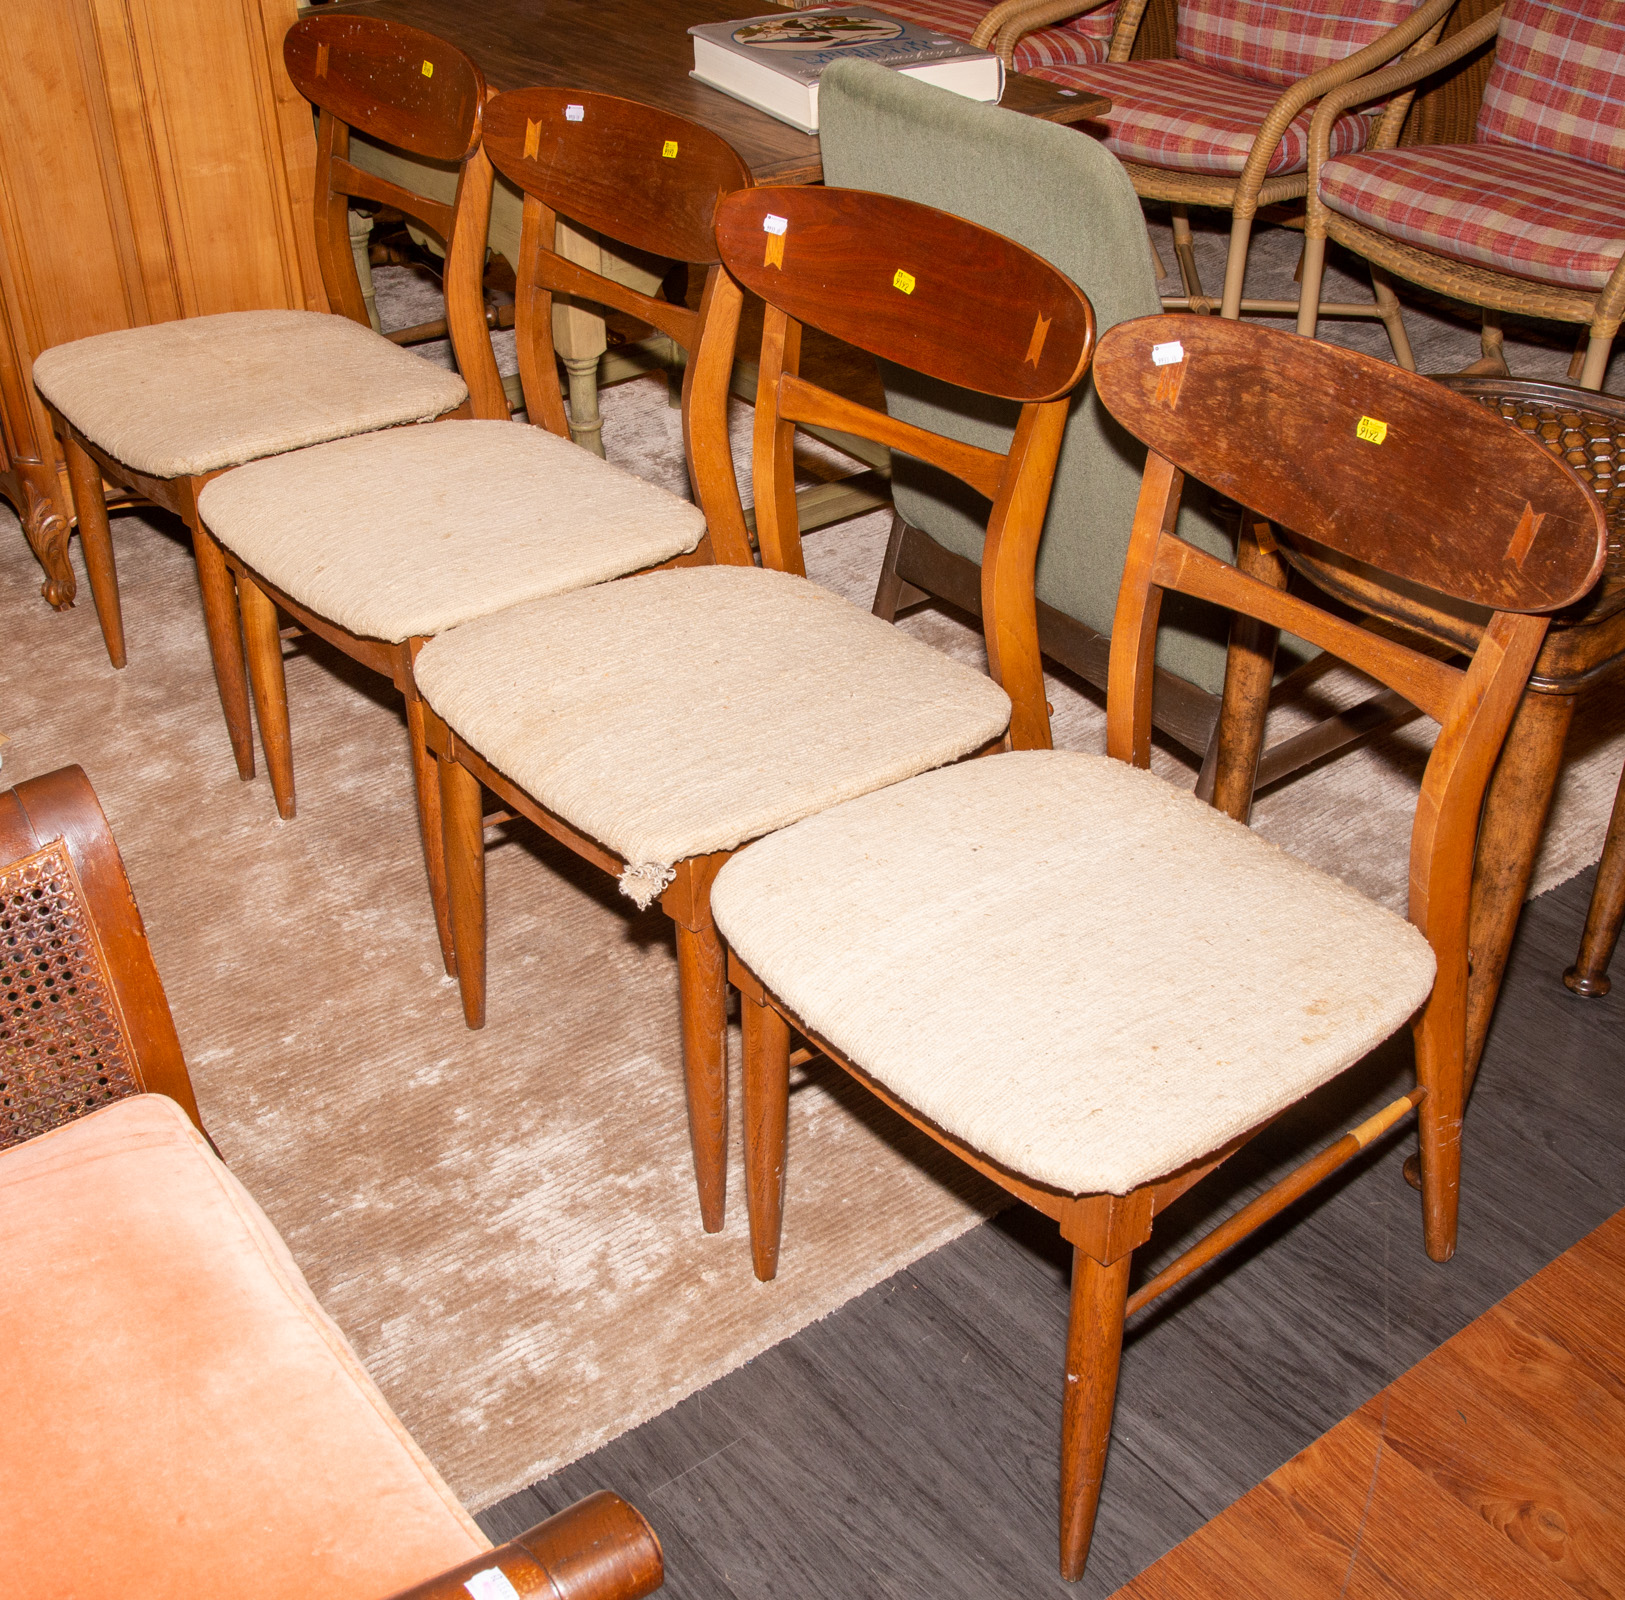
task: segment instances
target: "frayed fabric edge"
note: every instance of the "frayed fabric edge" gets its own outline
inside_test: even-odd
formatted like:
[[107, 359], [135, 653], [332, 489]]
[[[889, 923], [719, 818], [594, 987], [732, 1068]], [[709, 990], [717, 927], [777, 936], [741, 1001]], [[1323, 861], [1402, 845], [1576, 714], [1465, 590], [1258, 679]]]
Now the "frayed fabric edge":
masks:
[[620, 891], [634, 901], [640, 910], [646, 910], [675, 877], [675, 867], [658, 863], [638, 863], [626, 865], [618, 879]]

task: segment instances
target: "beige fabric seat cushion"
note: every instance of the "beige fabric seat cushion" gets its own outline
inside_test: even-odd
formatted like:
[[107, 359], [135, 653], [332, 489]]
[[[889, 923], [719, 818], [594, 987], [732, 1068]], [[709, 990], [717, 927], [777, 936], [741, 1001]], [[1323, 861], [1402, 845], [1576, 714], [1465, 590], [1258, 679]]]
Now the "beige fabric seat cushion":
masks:
[[461, 378], [428, 363], [342, 316], [283, 310], [223, 313], [107, 333], [53, 347], [35, 358], [32, 371], [37, 389], [88, 439], [137, 472], [160, 478], [196, 475], [329, 440], [438, 416], [463, 404], [468, 392]]
[[216, 538], [287, 595], [355, 634], [393, 641], [434, 633], [507, 606], [592, 585], [669, 560], [696, 547], [706, 527], [697, 507], [540, 428], [512, 422], [453, 420], [420, 429], [399, 429], [350, 438], [245, 465], [210, 482], [199, 498], [199, 513]]
[[1007, 753], [927, 775], [821, 814], [749, 847], [724, 866], [712, 889], [713, 916], [732, 948], [777, 997], [859, 1068], [959, 1140], [1015, 1173], [1073, 1194], [1125, 1192], [1207, 1155], [1336, 1075], [1405, 1023], [1430, 992], [1435, 966], [1431, 947], [1411, 924], [1149, 773], [1098, 755]]
[[965, 755], [999, 736], [1009, 721], [1009, 698], [983, 674], [954, 661], [805, 579], [762, 569], [713, 566], [649, 574], [500, 612], [439, 635], [418, 655], [414, 675], [423, 694], [457, 734], [535, 800], [625, 859], [622, 889], [646, 906], [685, 858], [725, 850], [836, 803]]
[[322, 1311], [272, 1226], [171, 1100], [139, 1095], [0, 1154], [0, 1283], [0, 1567], [8, 1600], [188, 1600], [251, 1593], [259, 1600], [326, 1600], [391, 1594], [491, 1548], [382, 1399], [339, 1330]]

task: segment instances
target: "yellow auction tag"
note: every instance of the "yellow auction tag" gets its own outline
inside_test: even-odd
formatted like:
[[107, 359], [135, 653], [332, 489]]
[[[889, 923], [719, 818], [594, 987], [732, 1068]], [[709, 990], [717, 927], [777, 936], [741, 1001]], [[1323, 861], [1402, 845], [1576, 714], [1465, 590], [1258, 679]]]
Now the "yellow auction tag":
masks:
[[896, 272], [892, 281], [894, 287], [906, 294], [912, 294], [916, 285], [915, 276], [900, 268]]
[[664, 142], [662, 149], [662, 154], [664, 158], [674, 158], [678, 155], [679, 149], [679, 145], [677, 141], [673, 140], [668, 140]]
[[424, 60], [421, 67], [421, 74], [427, 78], [433, 76], [434, 69], [432, 61]]
[[1356, 429], [1357, 437], [1364, 441], [1380, 445], [1385, 441], [1388, 428], [1387, 423], [1367, 416], [1361, 416]]

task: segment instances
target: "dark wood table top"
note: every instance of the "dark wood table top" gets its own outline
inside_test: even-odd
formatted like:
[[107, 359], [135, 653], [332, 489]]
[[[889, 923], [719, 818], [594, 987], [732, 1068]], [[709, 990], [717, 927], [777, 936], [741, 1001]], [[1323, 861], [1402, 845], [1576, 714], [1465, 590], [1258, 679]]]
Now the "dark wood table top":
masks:
[[[460, 0], [342, 0], [330, 10], [381, 17], [415, 26], [457, 44], [478, 64], [492, 87], [501, 90], [533, 86], [576, 87], [633, 98], [689, 118], [727, 138], [759, 183], [813, 183], [821, 181], [819, 141], [689, 77], [694, 58], [688, 27], [760, 14], [772, 7], [749, 0]], [[1068, 96], [1047, 81], [1019, 74], [1008, 74], [1002, 106], [1053, 121], [1076, 122], [1108, 110], [1108, 100], [1081, 95]]]

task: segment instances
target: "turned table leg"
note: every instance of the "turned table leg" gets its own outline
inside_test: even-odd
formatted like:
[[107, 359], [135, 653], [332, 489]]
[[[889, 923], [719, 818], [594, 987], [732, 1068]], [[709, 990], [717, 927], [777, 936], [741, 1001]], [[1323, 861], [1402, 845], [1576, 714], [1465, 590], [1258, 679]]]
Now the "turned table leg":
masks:
[[1611, 990], [1607, 972], [1625, 916], [1625, 771], [1622, 771], [1576, 961], [1563, 975], [1564, 984], [1575, 994], [1589, 998], [1601, 997]]

